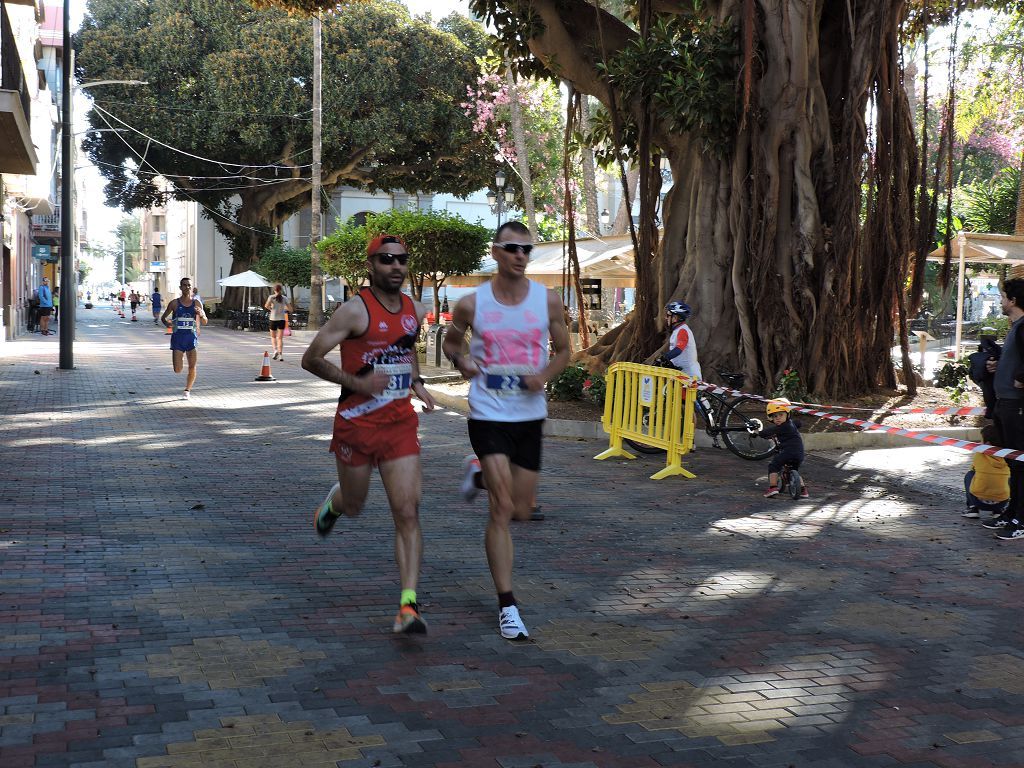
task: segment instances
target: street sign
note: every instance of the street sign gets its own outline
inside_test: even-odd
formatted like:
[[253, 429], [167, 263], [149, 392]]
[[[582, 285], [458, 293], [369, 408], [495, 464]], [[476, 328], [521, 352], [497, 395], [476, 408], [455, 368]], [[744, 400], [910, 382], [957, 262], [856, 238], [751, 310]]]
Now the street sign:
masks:
[[162, 261], [151, 261], [149, 271], [152, 273], [162, 273], [167, 271], [166, 262]]
[[49, 245], [37, 244], [32, 246], [32, 254], [33, 258], [52, 263], [56, 263], [59, 259], [53, 247]]

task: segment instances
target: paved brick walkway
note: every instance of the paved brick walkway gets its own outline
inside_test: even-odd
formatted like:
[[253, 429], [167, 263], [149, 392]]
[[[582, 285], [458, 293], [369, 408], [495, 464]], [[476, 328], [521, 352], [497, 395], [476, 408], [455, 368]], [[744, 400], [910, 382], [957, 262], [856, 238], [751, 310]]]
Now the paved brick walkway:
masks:
[[549, 440], [542, 493], [547, 522], [516, 525], [517, 593], [534, 640], [515, 646], [497, 636], [495, 600], [482, 549], [483, 501], [468, 507], [455, 498], [460, 461], [469, 448], [462, 416], [443, 412], [423, 416], [426, 556], [420, 598], [431, 632], [423, 639], [394, 638], [389, 628], [398, 595], [390, 521], [377, 483], [364, 516], [321, 543], [310, 528], [311, 511], [333, 479], [333, 464], [326, 450], [335, 387], [314, 381], [299, 368], [297, 348], [273, 368], [277, 383], [255, 384], [265, 338], [211, 327], [203, 331], [199, 380], [192, 402], [179, 400], [183, 380], [171, 374], [165, 337], [149, 323], [128, 324], [101, 308], [81, 311], [76, 372], [56, 371], [57, 339], [36, 337], [0, 347], [3, 482], [0, 486], [0, 765], [171, 768], [322, 766], [641, 768], [649, 766], [1019, 766], [1024, 764], [1024, 660], [1018, 588], [1024, 568], [1024, 545], [1000, 544], [958, 516], [960, 499], [889, 457], [880, 473], [854, 455], [845, 470], [813, 457], [805, 470], [815, 496], [807, 503], [762, 499], [755, 483], [766, 467], [707, 450], [690, 459], [698, 480], [648, 481], [656, 461], [594, 462], [597, 442]]

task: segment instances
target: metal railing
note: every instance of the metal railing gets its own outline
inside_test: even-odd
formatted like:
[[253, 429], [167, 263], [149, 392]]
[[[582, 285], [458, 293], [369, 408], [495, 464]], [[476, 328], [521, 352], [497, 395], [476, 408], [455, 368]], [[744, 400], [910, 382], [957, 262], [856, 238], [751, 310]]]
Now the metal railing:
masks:
[[26, 123], [30, 124], [31, 113], [30, 104], [30, 98], [22, 64], [11, 24], [5, 7], [0, 3], [0, 90], [18, 91], [22, 105]]
[[61, 227], [61, 205], [56, 205], [54, 214], [46, 215], [34, 215], [32, 218], [32, 226], [36, 229], [50, 231], [60, 231]]

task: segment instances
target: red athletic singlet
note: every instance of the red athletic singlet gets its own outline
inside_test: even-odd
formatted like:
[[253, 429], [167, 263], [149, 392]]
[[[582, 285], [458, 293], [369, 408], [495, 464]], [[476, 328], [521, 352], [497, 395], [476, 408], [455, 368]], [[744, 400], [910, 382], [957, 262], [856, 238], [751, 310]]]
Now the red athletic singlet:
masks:
[[360, 425], [384, 424], [415, 415], [410, 399], [413, 357], [419, 330], [419, 324], [413, 302], [407, 295], [401, 293], [401, 309], [393, 313], [384, 307], [369, 288], [363, 288], [357, 295], [367, 309], [369, 320], [366, 332], [358, 337], [350, 337], [341, 344], [341, 369], [348, 373], [358, 376], [372, 369], [389, 374], [390, 380], [384, 392], [376, 396], [367, 396], [342, 389], [337, 415], [347, 421]]

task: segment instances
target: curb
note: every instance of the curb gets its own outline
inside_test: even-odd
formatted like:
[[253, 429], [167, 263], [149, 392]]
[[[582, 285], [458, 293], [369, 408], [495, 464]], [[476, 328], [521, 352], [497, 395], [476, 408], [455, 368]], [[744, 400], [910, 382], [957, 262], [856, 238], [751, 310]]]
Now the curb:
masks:
[[[852, 431], [844, 432], [814, 433], [803, 435], [804, 444], [807, 451], [824, 450], [881, 448], [922, 446], [921, 441], [890, 433]], [[546, 419], [543, 432], [546, 436], [603, 440], [608, 438], [600, 422], [579, 421], [560, 419]], [[980, 427], [944, 427], [921, 430], [948, 439], [980, 441]], [[428, 384], [428, 388], [437, 404], [466, 415], [468, 414], [468, 404], [465, 398], [437, 391]], [[695, 434], [695, 446], [701, 448], [712, 447], [711, 438], [701, 430]]]

